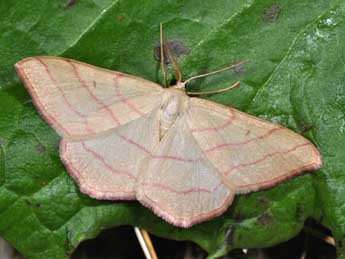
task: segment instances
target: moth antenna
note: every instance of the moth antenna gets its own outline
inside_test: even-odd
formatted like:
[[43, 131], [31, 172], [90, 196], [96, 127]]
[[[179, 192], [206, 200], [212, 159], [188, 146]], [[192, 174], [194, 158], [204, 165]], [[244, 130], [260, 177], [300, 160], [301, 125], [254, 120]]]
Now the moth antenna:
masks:
[[231, 89], [236, 88], [240, 86], [240, 82], [238, 80], [237, 82], [228, 87], [223, 89], [207, 91], [199, 92], [187, 92], [189, 91], [185, 92], [189, 95], [195, 95], [212, 94], [221, 93], [227, 91]]
[[164, 47], [163, 30], [163, 26], [161, 22], [160, 24], [160, 58], [162, 73], [163, 73], [164, 87], [166, 88], [168, 87], [167, 76], [165, 65], [164, 54]]
[[175, 75], [175, 77], [178, 83], [182, 81], [182, 76], [181, 71], [175, 58], [175, 56], [172, 52], [170, 47], [169, 44], [166, 44], [166, 51], [170, 62], [173, 68]]
[[186, 84], [191, 81], [198, 78], [214, 75], [214, 74], [222, 72], [226, 70], [228, 70], [239, 66], [245, 63], [247, 61], [241, 61], [237, 63], [231, 65], [218, 70], [213, 71], [208, 73], [197, 75], [190, 78], [185, 81], [184, 84]]

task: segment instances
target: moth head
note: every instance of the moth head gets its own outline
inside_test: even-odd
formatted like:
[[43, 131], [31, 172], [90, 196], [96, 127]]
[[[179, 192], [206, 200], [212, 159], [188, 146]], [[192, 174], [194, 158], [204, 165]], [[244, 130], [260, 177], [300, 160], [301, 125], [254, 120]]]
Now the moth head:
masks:
[[185, 91], [185, 82], [181, 81], [177, 81], [176, 85], [172, 86], [172, 88], [176, 89], [180, 89], [184, 91]]

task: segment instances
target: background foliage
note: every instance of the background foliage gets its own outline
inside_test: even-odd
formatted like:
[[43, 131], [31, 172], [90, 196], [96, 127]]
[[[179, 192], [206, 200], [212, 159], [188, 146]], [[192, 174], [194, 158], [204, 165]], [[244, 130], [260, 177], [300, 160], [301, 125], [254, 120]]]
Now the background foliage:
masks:
[[[344, 257], [345, 227], [345, 184], [345, 94], [344, 77], [345, 3], [340, 0], [280, 0], [225, 0], [200, 2], [195, 0], [163, 1], [85, 0], [68, 6], [64, 0], [11, 1], [5, 0], [0, 3], [0, 233], [28, 258], [66, 258], [82, 240], [94, 237], [103, 229], [113, 226], [126, 224], [142, 226], [157, 235], [180, 240], [192, 240], [209, 252], [212, 259], [238, 247], [265, 247], [289, 239], [299, 232], [306, 218], [314, 218], [331, 229], [337, 241], [338, 255]], [[197, 73], [212, 70], [239, 60], [247, 60], [246, 65], [239, 70], [198, 81], [191, 85], [191, 89], [207, 90], [225, 87], [235, 80], [241, 80], [241, 88], [232, 91], [207, 97], [212, 100], [287, 126], [309, 138], [321, 151], [324, 163], [322, 170], [298, 177], [272, 189], [238, 197], [228, 211], [223, 216], [188, 229], [176, 228], [164, 222], [135, 202], [116, 202], [96, 201], [80, 193], [75, 183], [64, 169], [58, 154], [58, 136], [39, 116], [22, 84], [13, 70], [14, 63], [25, 57], [37, 55], [54, 55], [68, 57], [107, 68], [132, 74], [161, 83], [161, 72], [152, 52], [159, 37], [159, 21], [164, 23], [166, 36], [170, 39], [179, 40], [189, 49], [189, 53], [180, 57], [179, 62], [185, 78]]]

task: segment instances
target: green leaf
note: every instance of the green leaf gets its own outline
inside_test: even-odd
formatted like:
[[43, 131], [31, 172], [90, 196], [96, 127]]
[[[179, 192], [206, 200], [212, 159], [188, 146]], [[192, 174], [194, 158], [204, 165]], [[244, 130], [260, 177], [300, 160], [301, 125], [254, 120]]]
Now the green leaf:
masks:
[[[210, 253], [209, 258], [217, 258], [232, 249], [269, 246], [289, 239], [300, 231], [306, 218], [314, 218], [329, 227], [336, 238], [338, 254], [345, 257], [345, 206], [345, 152], [345, 93], [344, 78], [345, 4], [341, 1], [316, 0], [312, 2], [304, 0], [273, 1], [269, 0], [177, 1], [135, 1], [85, 0], [68, 7], [64, 0], [10, 1], [0, 1], [0, 233], [28, 258], [66, 258], [82, 240], [95, 237], [103, 228], [127, 224], [141, 226], [155, 234], [173, 239], [194, 241]], [[13, 69], [14, 63], [27, 56], [40, 55], [59, 55], [142, 77], [155, 82], [162, 82], [161, 73], [152, 51], [159, 40], [159, 22], [164, 22], [164, 29], [167, 39], [181, 41], [190, 51], [178, 59], [185, 79], [200, 72], [210, 71], [239, 60], [247, 60], [244, 67], [232, 73], [226, 73], [193, 82], [190, 89], [198, 90], [220, 89], [239, 79], [242, 83], [239, 89], [207, 97], [212, 100], [286, 126], [309, 138], [321, 151], [323, 159], [322, 170], [298, 177], [271, 189], [237, 197], [227, 212], [219, 217], [188, 229], [176, 228], [157, 217], [136, 202], [111, 202], [94, 200], [81, 193], [76, 184], [63, 167], [58, 152], [59, 137], [40, 117]]]

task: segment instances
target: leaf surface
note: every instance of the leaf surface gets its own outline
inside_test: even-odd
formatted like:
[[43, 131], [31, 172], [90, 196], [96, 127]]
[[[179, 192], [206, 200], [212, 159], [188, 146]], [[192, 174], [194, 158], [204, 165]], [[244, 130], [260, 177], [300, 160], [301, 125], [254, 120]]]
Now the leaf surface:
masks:
[[[306, 218], [314, 218], [329, 227], [336, 238], [338, 253], [342, 257], [345, 232], [345, 191], [343, 187], [345, 183], [345, 96], [344, 75], [345, 5], [342, 1], [304, 0], [270, 1], [239, 0], [205, 1], [201, 4], [197, 1], [135, 1], [85, 0], [68, 7], [64, 1], [6, 1], [0, 3], [0, 117], [0, 233], [28, 258], [67, 258], [81, 241], [95, 236], [104, 228], [127, 224], [140, 226], [159, 236], [180, 240], [192, 240], [209, 252], [211, 258], [216, 258], [235, 248], [265, 247], [287, 240], [300, 231]], [[323, 157], [323, 168], [317, 172], [305, 174], [271, 189], [237, 197], [228, 211], [222, 216], [188, 229], [176, 228], [166, 223], [135, 202], [111, 202], [94, 200], [81, 193], [62, 165], [58, 153], [59, 137], [39, 116], [22, 84], [14, 72], [13, 64], [25, 57], [37, 55], [57, 55], [75, 59], [103, 67], [128, 73], [157, 82], [162, 82], [161, 72], [153, 54], [154, 48], [159, 40], [159, 22], [163, 22], [167, 39], [181, 41], [190, 52], [180, 56], [179, 61], [184, 78], [241, 60], [248, 61], [241, 69], [198, 80], [189, 85], [190, 90], [207, 90], [220, 89], [237, 80], [241, 81], [240, 89], [205, 97], [286, 126], [307, 137], [318, 147]]]

